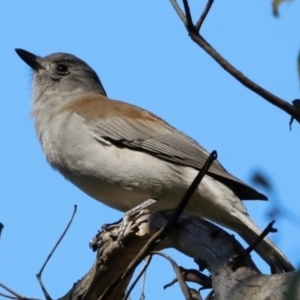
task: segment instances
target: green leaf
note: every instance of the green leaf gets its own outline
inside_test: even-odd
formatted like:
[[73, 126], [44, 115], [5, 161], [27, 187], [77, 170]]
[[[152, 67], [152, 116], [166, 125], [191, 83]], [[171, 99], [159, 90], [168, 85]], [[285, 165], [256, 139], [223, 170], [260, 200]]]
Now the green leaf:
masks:
[[285, 2], [289, 2], [293, 0], [273, 0], [272, 5], [273, 14], [275, 17], [279, 17], [279, 13], [278, 9], [281, 4]]

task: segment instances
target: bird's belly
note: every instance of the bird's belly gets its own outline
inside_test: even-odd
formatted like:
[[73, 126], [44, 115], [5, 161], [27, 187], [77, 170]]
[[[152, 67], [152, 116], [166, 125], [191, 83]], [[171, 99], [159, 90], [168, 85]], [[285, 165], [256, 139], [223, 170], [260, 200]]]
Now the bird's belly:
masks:
[[57, 164], [54, 167], [66, 178], [82, 190], [93, 198], [102, 202], [109, 206], [122, 211], [126, 211], [151, 198], [158, 200], [158, 203], [152, 207], [155, 210], [164, 210], [171, 209], [175, 207], [184, 191], [182, 183], [182, 175], [178, 166], [171, 164], [145, 153], [124, 148], [119, 148], [113, 145], [105, 145], [94, 140], [88, 147], [84, 146], [80, 146], [80, 151], [76, 152], [76, 146], [68, 155], [64, 155], [63, 163]]

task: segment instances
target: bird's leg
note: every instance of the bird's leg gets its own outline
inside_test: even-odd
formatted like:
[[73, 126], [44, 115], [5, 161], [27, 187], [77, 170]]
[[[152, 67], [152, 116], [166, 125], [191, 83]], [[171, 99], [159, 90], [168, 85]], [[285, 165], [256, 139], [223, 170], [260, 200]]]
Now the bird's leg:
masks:
[[125, 213], [122, 221], [119, 227], [117, 234], [117, 240], [119, 244], [122, 244], [122, 239], [127, 226], [128, 226], [130, 219], [139, 214], [145, 209], [149, 207], [151, 205], [157, 202], [157, 200], [153, 199], [148, 199], [137, 206], [131, 209]]

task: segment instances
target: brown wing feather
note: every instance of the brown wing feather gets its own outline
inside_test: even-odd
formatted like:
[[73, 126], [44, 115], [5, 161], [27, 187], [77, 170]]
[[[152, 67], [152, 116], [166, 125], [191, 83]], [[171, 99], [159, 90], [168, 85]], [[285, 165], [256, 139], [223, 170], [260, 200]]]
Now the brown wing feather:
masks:
[[[136, 151], [143, 151], [166, 161], [180, 165], [192, 167], [198, 170], [202, 168], [209, 154], [205, 149], [194, 140], [183, 133], [177, 130], [160, 118], [150, 112], [124, 102], [109, 99], [102, 95], [98, 94], [89, 94], [89, 95], [67, 105], [60, 112], [72, 112], [82, 116], [89, 125], [96, 138], [99, 137], [106, 139], [118, 146], [131, 148]], [[256, 199], [267, 200], [266, 196], [260, 193], [229, 173], [218, 161], [215, 161], [209, 169], [209, 174], [231, 188], [239, 198], [245, 200]]]

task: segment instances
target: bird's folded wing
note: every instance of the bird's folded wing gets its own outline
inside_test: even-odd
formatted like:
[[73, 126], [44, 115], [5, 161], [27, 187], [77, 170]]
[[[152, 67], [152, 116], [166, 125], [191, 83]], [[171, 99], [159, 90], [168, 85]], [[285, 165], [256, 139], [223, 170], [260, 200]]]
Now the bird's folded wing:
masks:
[[[74, 112], [83, 117], [89, 128], [92, 132], [95, 138], [104, 139], [120, 147], [126, 147], [138, 151], [142, 151], [166, 161], [184, 166], [188, 166], [200, 170], [210, 154], [194, 140], [176, 129], [155, 115], [147, 111], [123, 102], [111, 100], [99, 95], [95, 97], [94, 101], [91, 101], [92, 97], [89, 97], [89, 105], [94, 108], [89, 108], [89, 117], [87, 117], [87, 109], [82, 109], [79, 107], [87, 107], [87, 102], [83, 105], [78, 105]], [[249, 199], [257, 199], [266, 200], [267, 198], [226, 171], [224, 167], [217, 161], [214, 161], [208, 172], [212, 176], [231, 188], [239, 198], [246, 200]]]

